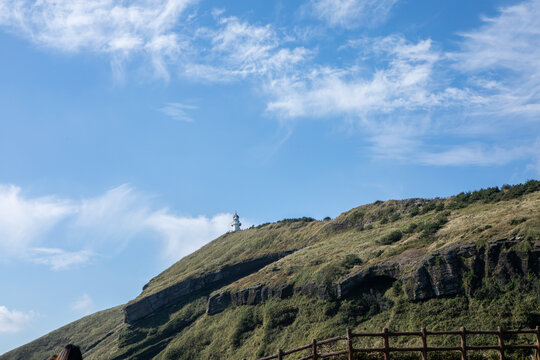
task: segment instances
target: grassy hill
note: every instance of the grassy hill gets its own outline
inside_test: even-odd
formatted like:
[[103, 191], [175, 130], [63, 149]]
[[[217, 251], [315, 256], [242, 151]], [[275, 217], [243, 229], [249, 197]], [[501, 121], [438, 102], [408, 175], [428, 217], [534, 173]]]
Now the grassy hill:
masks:
[[[278, 348], [291, 348], [318, 339], [344, 334], [347, 327], [359, 330], [379, 330], [384, 326], [397, 330], [417, 330], [422, 326], [432, 329], [483, 328], [529, 328], [540, 324], [540, 259], [540, 182], [530, 181], [525, 184], [470, 192], [443, 199], [412, 199], [377, 202], [352, 209], [334, 219], [316, 220], [309, 218], [287, 219], [224, 235], [184, 258], [151, 280], [130, 306], [141, 304], [141, 318], [126, 324], [122, 307], [106, 310], [86, 317], [52, 332], [26, 345], [0, 356], [0, 360], [23, 359], [45, 359], [68, 342], [79, 344], [85, 352], [85, 359], [251, 359], [272, 353]], [[251, 259], [263, 259], [264, 263], [251, 263]], [[442, 338], [440, 343], [452, 343], [452, 339]], [[216, 303], [216, 312], [206, 312]], [[426, 275], [432, 284], [426, 289]], [[486, 340], [479, 336], [472, 344]]]

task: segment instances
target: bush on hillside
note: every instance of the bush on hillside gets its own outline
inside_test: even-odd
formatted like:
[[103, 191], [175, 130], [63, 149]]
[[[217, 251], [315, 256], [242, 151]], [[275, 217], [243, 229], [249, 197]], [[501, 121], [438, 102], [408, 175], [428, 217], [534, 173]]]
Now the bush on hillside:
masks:
[[267, 305], [264, 317], [264, 324], [267, 329], [274, 329], [291, 325], [295, 320], [298, 313], [298, 308], [291, 306], [289, 306], [281, 302], [274, 302]]
[[534, 180], [530, 180], [523, 184], [512, 185], [503, 185], [500, 190], [498, 187], [492, 187], [471, 192], [463, 192], [451, 198], [447, 208], [456, 209], [465, 207], [475, 202], [481, 201], [485, 203], [489, 203], [514, 199], [533, 192], [540, 191], [540, 181]]
[[403, 235], [401, 231], [397, 230], [396, 230], [384, 236], [376, 242], [382, 245], [389, 245], [401, 240]]
[[311, 217], [303, 217], [299, 218], [286, 218], [277, 222], [277, 223], [286, 224], [290, 224], [299, 222], [306, 223], [307, 223], [315, 221], [317, 220]]
[[363, 263], [362, 259], [355, 254], [347, 254], [341, 264], [344, 268], [349, 269], [353, 268], [355, 265], [359, 265]]

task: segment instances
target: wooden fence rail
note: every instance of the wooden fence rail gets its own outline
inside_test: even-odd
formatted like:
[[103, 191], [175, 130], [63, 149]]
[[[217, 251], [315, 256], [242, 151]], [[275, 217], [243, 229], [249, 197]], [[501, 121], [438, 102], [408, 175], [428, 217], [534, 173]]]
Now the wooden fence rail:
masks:
[[[285, 356], [297, 353], [306, 350], [311, 349], [311, 354], [295, 360], [315, 360], [327, 358], [331, 358], [342, 355], [347, 355], [348, 360], [352, 360], [355, 353], [382, 353], [385, 360], [389, 360], [391, 352], [420, 352], [422, 360], [427, 360], [427, 352], [455, 351], [461, 353], [461, 360], [467, 360], [467, 351], [490, 350], [494, 350], [498, 351], [500, 360], [505, 360], [505, 350], [526, 349], [535, 350], [534, 359], [540, 360], [540, 326], [534, 329], [526, 330], [504, 330], [500, 327], [495, 331], [473, 330], [468, 330], [463, 327], [458, 331], [427, 331], [424, 327], [418, 332], [393, 332], [384, 327], [382, 333], [353, 333], [349, 328], [345, 336], [340, 336], [318, 341], [314, 339], [311, 344], [304, 345], [290, 350], [285, 350], [279, 349], [276, 354], [256, 359], [259, 360], [270, 360], [274, 359], [283, 360]], [[440, 346], [436, 347], [428, 346], [428, 336], [455, 335], [460, 337], [460, 346]], [[420, 337], [421, 342], [421, 346], [411, 347], [394, 347], [390, 346], [390, 337]], [[497, 345], [480, 345], [472, 346], [467, 344], [467, 335], [492, 335], [497, 337]], [[517, 335], [520, 334], [530, 334], [534, 335], [536, 344], [524, 344], [520, 345], [512, 344], [506, 344], [504, 341], [504, 335]], [[354, 348], [352, 339], [360, 337], [375, 338], [382, 338], [382, 347], [366, 348]], [[325, 353], [320, 352], [320, 345], [340, 342], [338, 341], [346, 341], [346, 349]]]

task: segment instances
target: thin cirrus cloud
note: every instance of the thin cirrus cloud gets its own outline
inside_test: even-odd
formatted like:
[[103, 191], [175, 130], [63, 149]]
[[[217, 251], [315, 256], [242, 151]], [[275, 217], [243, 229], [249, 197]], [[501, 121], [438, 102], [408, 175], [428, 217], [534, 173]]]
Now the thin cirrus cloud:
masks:
[[58, 248], [41, 248], [31, 248], [28, 252], [27, 259], [33, 263], [45, 265], [54, 270], [63, 270], [75, 265], [87, 263], [93, 258], [95, 254], [89, 250], [69, 251]]
[[51, 196], [45, 197], [40, 197], [29, 199], [21, 195], [21, 189], [13, 185], [0, 185], [0, 252], [5, 256], [20, 255], [36, 241], [37, 241], [63, 219], [76, 213], [76, 208], [71, 202]]
[[312, 0], [310, 4], [311, 12], [318, 18], [324, 21], [329, 25], [333, 27], [338, 27], [352, 28], [364, 26], [372, 26], [377, 25], [386, 21], [390, 14], [391, 10], [397, 2], [397, 0]]
[[14, 310], [9, 310], [7, 307], [0, 305], [0, 333], [16, 333], [22, 331], [32, 319], [35, 315], [31, 312], [25, 312]]
[[85, 315], [91, 314], [94, 310], [95, 306], [94, 307], [94, 302], [90, 296], [85, 293], [80, 296], [72, 303], [71, 308], [75, 311], [81, 313]]
[[189, 122], [193, 122], [193, 118], [187, 113], [191, 110], [195, 110], [198, 108], [194, 105], [179, 103], [167, 103], [159, 109], [160, 112], [169, 117], [173, 119], [178, 121]]
[[293, 71], [297, 65], [309, 59], [313, 52], [301, 46], [296, 46], [287, 47], [287, 36], [279, 34], [271, 25], [254, 25], [234, 17], [223, 17], [217, 13], [216, 18], [217, 24], [216, 28], [202, 28], [197, 31], [195, 38], [200, 41], [199, 48], [208, 50], [199, 51], [195, 57], [184, 63], [183, 71], [186, 76], [209, 82], [229, 82], [245, 78], [249, 76], [256, 77], [272, 76], [277, 73]]
[[44, 265], [54, 270], [64, 270], [74, 266], [88, 263], [104, 255], [111, 256], [122, 251], [132, 239], [142, 236], [153, 238], [161, 244], [162, 260], [167, 264], [171, 264], [227, 231], [231, 214], [219, 214], [213, 217], [197, 216], [199, 217], [178, 216], [163, 208], [157, 208], [152, 205], [149, 197], [139, 193], [127, 185], [122, 185], [112, 189], [100, 196], [79, 200], [58, 199], [54, 197], [32, 197], [24, 196], [21, 189], [12, 185], [1, 185], [0, 190], [0, 212], [1, 218], [0, 261], [22, 260]]
[[472, 75], [473, 83], [477, 89], [490, 97], [489, 107], [481, 110], [490, 114], [516, 115], [529, 119], [533, 118], [537, 119], [540, 112], [540, 46], [540, 1], [532, 0], [501, 9], [498, 17], [488, 18], [483, 18], [483, 25], [475, 30], [462, 33], [461, 51], [454, 53], [449, 53], [449, 57], [454, 61], [454, 67], [459, 71]]

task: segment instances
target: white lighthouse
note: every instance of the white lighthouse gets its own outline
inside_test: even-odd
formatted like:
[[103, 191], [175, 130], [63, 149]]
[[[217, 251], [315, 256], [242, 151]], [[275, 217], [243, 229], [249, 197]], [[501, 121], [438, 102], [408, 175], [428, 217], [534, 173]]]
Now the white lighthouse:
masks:
[[233, 217], [233, 220], [231, 224], [231, 227], [233, 232], [238, 231], [240, 230], [240, 226], [243, 225], [240, 223], [238, 214], [237, 215], [236, 211]]

